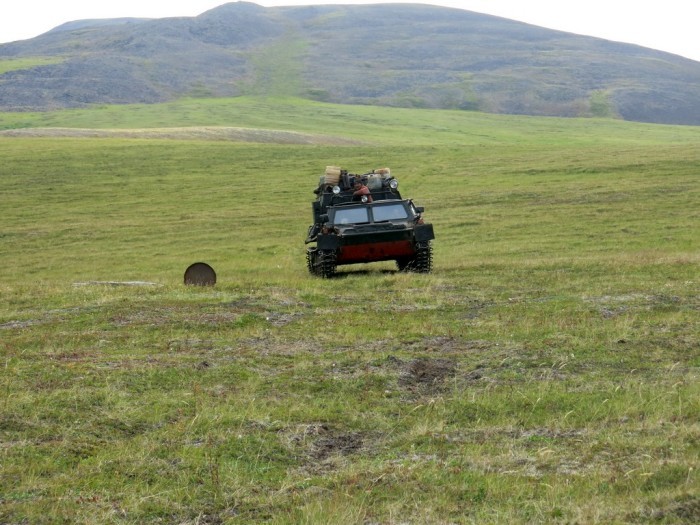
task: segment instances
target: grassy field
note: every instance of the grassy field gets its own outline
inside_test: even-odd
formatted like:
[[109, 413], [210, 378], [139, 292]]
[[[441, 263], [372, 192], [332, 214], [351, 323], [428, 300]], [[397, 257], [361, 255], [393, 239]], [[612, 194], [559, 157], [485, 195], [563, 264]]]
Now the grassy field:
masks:
[[[522, 118], [459, 112], [335, 106], [297, 101], [245, 98], [227, 101], [189, 100], [158, 106], [109, 107], [41, 114], [0, 114], [0, 130], [24, 129], [24, 136], [0, 136], [0, 267], [0, 523], [170, 523], [174, 524], [269, 523], [694, 523], [700, 520], [700, 271], [700, 129], [593, 120]], [[390, 263], [340, 268], [340, 277], [323, 281], [306, 273], [303, 241], [311, 218], [312, 189], [329, 163], [358, 172], [388, 165], [436, 228], [434, 274], [397, 274]], [[175, 129], [161, 138], [75, 137], [55, 128], [114, 130]], [[217, 270], [216, 287], [183, 287], [184, 269], [201, 260]], [[266, 141], [226, 140], [214, 129], [254, 128]], [[282, 131], [315, 136], [315, 141], [277, 144]], [[194, 140], [186, 127], [209, 127]]]

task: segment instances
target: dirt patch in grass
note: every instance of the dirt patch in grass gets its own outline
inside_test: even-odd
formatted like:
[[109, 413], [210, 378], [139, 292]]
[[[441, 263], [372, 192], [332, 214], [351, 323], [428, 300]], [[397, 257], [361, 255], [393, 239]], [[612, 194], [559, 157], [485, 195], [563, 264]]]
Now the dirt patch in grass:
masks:
[[236, 344], [237, 351], [245, 354], [249, 354], [264, 358], [272, 356], [295, 357], [301, 354], [308, 354], [319, 353], [323, 348], [322, 344], [310, 339], [306, 341], [292, 340], [287, 342], [264, 337], [251, 337], [242, 339]]
[[32, 319], [34, 320], [27, 320], [21, 321], [15, 320], [0, 324], [0, 329], [20, 329], [30, 327], [41, 323], [44, 321], [40, 320]]
[[443, 359], [419, 358], [409, 362], [403, 366], [398, 382], [400, 386], [404, 387], [410, 390], [419, 390], [423, 392], [437, 392], [443, 389], [446, 381], [454, 377], [457, 369], [456, 363], [452, 360], [448, 359]]
[[149, 308], [135, 309], [111, 316], [109, 320], [111, 324], [117, 327], [146, 326], [158, 327], [170, 324], [184, 324], [192, 326], [212, 326], [229, 325], [240, 320], [243, 314], [236, 311], [221, 310], [215, 311], [205, 311], [201, 309], [193, 308], [166, 307], [162, 308]]
[[460, 356], [467, 354], [481, 354], [495, 350], [502, 351], [503, 349], [498, 344], [491, 341], [481, 340], [466, 340], [449, 336], [429, 336], [416, 341], [406, 343], [405, 349], [410, 351], [433, 352], [444, 354], [457, 354]]
[[310, 452], [312, 457], [318, 460], [324, 460], [332, 456], [337, 455], [346, 456], [360, 451], [363, 445], [363, 439], [360, 433], [354, 432], [346, 433], [328, 433], [313, 443]]
[[464, 346], [461, 342], [451, 337], [445, 336], [432, 336], [430, 337], [426, 337], [418, 341], [412, 342], [407, 344], [407, 349], [413, 351], [426, 351], [448, 353], [455, 351], [459, 347]]
[[688, 495], [682, 496], [671, 502], [659, 508], [648, 509], [637, 514], [629, 515], [630, 521], [639, 522], [682, 523], [700, 523], [700, 497]]
[[124, 138], [147, 139], [192, 140], [217, 140], [224, 141], [281, 144], [338, 145], [356, 145], [362, 142], [339, 137], [327, 136], [280, 130], [249, 128], [200, 126], [200, 127], [149, 128], [141, 129], [97, 129], [75, 128], [25, 128], [0, 131], [0, 136], [25, 137], [60, 137], [83, 138]]
[[303, 317], [305, 315], [302, 313], [284, 313], [272, 312], [265, 315], [265, 320], [275, 327], [282, 327], [295, 321]]
[[280, 434], [287, 447], [295, 453], [305, 469], [316, 470], [326, 470], [333, 468], [334, 462], [337, 458], [347, 457], [361, 452], [366, 446], [367, 436], [360, 432], [335, 429], [325, 424], [316, 424], [299, 425], [290, 429], [281, 430]]
[[700, 523], [700, 497], [693, 497], [695, 498], [690, 498], [684, 501], [676, 502], [665, 511], [689, 523]]
[[443, 438], [449, 442], [456, 443], [474, 443], [478, 444], [493, 443], [499, 443], [505, 446], [512, 446], [515, 440], [534, 447], [539, 447], [543, 443], [551, 443], [572, 440], [583, 440], [586, 436], [585, 430], [565, 430], [550, 428], [538, 427], [526, 429], [508, 427], [506, 428], [476, 429], [463, 429], [453, 433], [444, 435]]

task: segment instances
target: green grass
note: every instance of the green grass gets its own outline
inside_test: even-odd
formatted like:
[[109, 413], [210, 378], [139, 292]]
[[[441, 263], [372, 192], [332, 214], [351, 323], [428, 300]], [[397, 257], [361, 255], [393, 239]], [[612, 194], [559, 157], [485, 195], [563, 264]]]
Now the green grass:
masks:
[[[616, 156], [619, 149], [630, 145], [629, 157], [646, 145], [694, 145], [700, 141], [700, 129], [696, 127], [668, 126], [624, 122], [608, 119], [572, 119], [492, 115], [472, 112], [406, 109], [369, 106], [346, 106], [320, 103], [294, 98], [272, 98], [240, 97], [229, 99], [189, 99], [158, 105], [103, 106], [87, 109], [75, 109], [41, 113], [22, 112], [14, 113], [0, 113], [0, 129], [58, 127], [104, 129], [122, 129], [194, 126], [228, 126], [305, 132], [344, 137], [365, 142], [369, 145], [388, 145], [410, 147], [415, 144], [456, 148], [469, 161], [474, 155], [483, 158], [481, 148], [499, 146], [498, 152], [533, 154], [543, 148], [550, 154], [559, 148], [588, 146], [594, 148], [611, 145]], [[550, 157], [546, 156], [525, 169], [540, 170], [542, 162], [548, 162]], [[577, 169], [588, 169], [583, 164]]]
[[12, 71], [28, 69], [41, 66], [58, 64], [65, 59], [58, 57], [25, 57], [21, 58], [0, 58], [0, 75]]
[[287, 36], [261, 50], [251, 53], [250, 59], [253, 70], [252, 77], [248, 83], [244, 82], [244, 91], [250, 96], [283, 97], [291, 97], [300, 96], [304, 83], [302, 78], [303, 56], [309, 43], [290, 32]]
[[[700, 131], [696, 128], [629, 124], [615, 121], [517, 118], [468, 113], [337, 106], [287, 100], [241, 99], [0, 116], [0, 126], [122, 128], [212, 125], [300, 131], [362, 140], [355, 146], [283, 145], [209, 141], [1, 137], [0, 262], [0, 523], [615, 523], [630, 522], [693, 523], [700, 518], [698, 470], [700, 446], [699, 327]], [[313, 184], [329, 163], [357, 171], [388, 165], [436, 227], [434, 274], [399, 275], [389, 263], [341, 268], [341, 277], [327, 281], [310, 277], [305, 268], [303, 239], [310, 221]], [[183, 287], [185, 267], [199, 260], [212, 264], [219, 278], [215, 288]], [[106, 282], [148, 281], [139, 287]]]

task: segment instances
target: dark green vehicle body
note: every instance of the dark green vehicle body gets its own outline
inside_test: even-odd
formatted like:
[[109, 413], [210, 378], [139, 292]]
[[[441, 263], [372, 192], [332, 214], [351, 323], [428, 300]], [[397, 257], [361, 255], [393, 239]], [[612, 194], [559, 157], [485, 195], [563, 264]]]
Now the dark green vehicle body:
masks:
[[433, 226], [423, 221], [423, 208], [415, 206], [412, 200], [403, 199], [398, 191], [395, 179], [384, 176], [380, 181], [374, 180], [370, 191], [371, 201], [364, 202], [353, 195], [354, 177], [360, 177], [364, 182], [374, 174], [350, 175], [344, 172], [340, 181], [332, 187], [322, 181], [316, 191], [318, 199], [312, 204], [314, 223], [310, 228], [306, 243], [316, 243], [307, 249], [307, 262], [310, 273], [323, 277], [330, 277], [334, 275], [338, 266], [352, 264], [394, 260], [399, 270], [428, 273], [432, 270], [432, 249], [431, 242], [434, 238]]

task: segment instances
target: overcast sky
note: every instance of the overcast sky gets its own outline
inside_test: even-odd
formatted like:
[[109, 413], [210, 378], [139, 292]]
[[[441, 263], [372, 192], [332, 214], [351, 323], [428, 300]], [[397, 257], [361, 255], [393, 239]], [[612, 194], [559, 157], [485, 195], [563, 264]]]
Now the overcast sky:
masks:
[[[501, 16], [549, 28], [636, 44], [677, 54], [700, 61], [700, 2], [693, 0], [441, 0], [412, 2], [454, 7]], [[224, 4], [227, 0], [0, 0], [0, 42], [7, 42], [35, 37], [65, 22], [86, 18], [195, 16], [209, 9]], [[295, 1], [255, 0], [257, 4], [267, 6], [324, 4], [410, 3], [411, 0], [369, 0], [299, 0]]]

